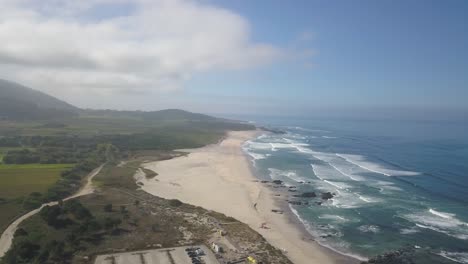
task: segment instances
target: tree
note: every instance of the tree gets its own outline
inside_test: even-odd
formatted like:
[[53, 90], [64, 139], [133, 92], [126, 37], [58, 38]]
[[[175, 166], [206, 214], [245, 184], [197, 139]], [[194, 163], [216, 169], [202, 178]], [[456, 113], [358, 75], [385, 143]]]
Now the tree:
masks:
[[183, 203], [180, 201], [176, 199], [172, 199], [170, 200], [169, 201], [169, 205], [174, 207], [178, 207], [182, 205]]
[[104, 211], [107, 212], [112, 212], [113, 210], [113, 205], [111, 204], [106, 204], [104, 207]]
[[15, 233], [14, 236], [16, 237], [23, 236], [27, 236], [28, 234], [28, 233], [25, 229], [21, 228], [18, 228]]
[[108, 217], [104, 219], [104, 227], [107, 231], [108, 230], [114, 231], [121, 223], [122, 222], [121, 219], [117, 218], [112, 218]]
[[27, 240], [24, 240], [15, 245], [16, 251], [17, 256], [24, 260], [31, 260], [37, 255], [39, 250], [40, 250], [40, 246], [31, 242]]

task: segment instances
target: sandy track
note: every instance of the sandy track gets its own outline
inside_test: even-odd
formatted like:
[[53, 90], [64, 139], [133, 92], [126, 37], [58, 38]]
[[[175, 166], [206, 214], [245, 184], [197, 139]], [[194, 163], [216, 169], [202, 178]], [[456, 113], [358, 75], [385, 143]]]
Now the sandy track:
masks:
[[[18, 227], [23, 221], [36, 214], [45, 206], [50, 206], [58, 204], [58, 200], [44, 204], [42, 204], [41, 207], [31, 211], [20, 217], [10, 224], [5, 230], [2, 234], [0, 238], [0, 258], [4, 256], [6, 252], [10, 249], [14, 237], [14, 233], [15, 233]], [[94, 188], [92, 184], [93, 178], [99, 173], [103, 166], [101, 166], [92, 171], [87, 177], [86, 183], [79, 191], [72, 195], [64, 199], [64, 201], [90, 194], [94, 192]]]

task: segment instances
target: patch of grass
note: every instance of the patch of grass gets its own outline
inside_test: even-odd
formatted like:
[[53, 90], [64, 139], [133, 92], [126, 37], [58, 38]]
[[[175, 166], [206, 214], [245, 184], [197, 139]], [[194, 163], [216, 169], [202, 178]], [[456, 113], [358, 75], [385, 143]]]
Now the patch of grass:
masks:
[[21, 205], [21, 201], [17, 200], [19, 201], [13, 200], [15, 201], [10, 201], [0, 202], [0, 231], [3, 231], [10, 223], [10, 222], [18, 216], [24, 213], [24, 212]]
[[140, 165], [140, 161], [131, 161], [122, 166], [106, 165], [101, 171], [94, 179], [97, 186], [102, 187], [122, 188], [126, 189], [130, 189], [134, 190], [138, 187], [133, 177]]
[[141, 167], [140, 168], [145, 174], [145, 176], [147, 179], [151, 179], [157, 176], [159, 174], [155, 172], [149, 169], [148, 169]]
[[0, 164], [0, 230], [2, 230], [16, 217], [25, 212], [24, 209], [23, 202], [29, 194], [34, 192], [41, 193], [45, 193], [49, 187], [58, 181], [62, 172], [72, 167], [72, 164], [11, 164]]
[[61, 172], [72, 167], [72, 164], [7, 164], [0, 164], [0, 197], [6, 199], [12, 199], [28, 195], [33, 192], [44, 192], [60, 178]]

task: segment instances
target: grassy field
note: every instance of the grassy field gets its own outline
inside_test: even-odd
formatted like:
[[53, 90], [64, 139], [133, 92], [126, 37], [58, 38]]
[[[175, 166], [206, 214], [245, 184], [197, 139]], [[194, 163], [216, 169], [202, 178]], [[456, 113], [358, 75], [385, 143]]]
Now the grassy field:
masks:
[[4, 164], [0, 164], [0, 197], [6, 199], [12, 199], [28, 195], [33, 192], [42, 192], [46, 191], [48, 187], [55, 183], [59, 178], [61, 172], [72, 167], [72, 164], [29, 164], [19, 165], [15, 164], [11, 165]]
[[22, 203], [23, 198], [34, 192], [38, 192], [43, 193], [59, 179], [61, 172], [73, 166], [72, 164], [33, 164], [15, 165], [0, 164], [0, 230], [2, 230], [16, 217], [24, 213]]

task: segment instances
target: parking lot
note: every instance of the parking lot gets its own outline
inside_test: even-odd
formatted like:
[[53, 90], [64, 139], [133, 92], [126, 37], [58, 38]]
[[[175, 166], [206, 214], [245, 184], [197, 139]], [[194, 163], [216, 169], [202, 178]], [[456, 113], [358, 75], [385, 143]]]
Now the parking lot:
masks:
[[219, 264], [214, 255], [207, 247], [203, 245], [198, 246], [158, 249], [137, 251], [102, 255], [97, 256], [94, 264]]

